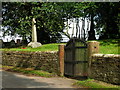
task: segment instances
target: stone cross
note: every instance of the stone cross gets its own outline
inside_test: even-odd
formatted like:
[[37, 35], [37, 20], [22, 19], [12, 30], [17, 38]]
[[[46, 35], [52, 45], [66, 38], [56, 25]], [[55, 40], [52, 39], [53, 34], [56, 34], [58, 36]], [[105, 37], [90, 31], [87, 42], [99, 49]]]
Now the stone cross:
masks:
[[32, 42], [37, 42], [37, 37], [36, 26], [36, 22], [34, 17], [32, 20]]
[[27, 45], [33, 48], [36, 48], [41, 46], [42, 44], [38, 42], [37, 41], [37, 37], [36, 24], [35, 18], [33, 18], [32, 21], [32, 42], [31, 42]]

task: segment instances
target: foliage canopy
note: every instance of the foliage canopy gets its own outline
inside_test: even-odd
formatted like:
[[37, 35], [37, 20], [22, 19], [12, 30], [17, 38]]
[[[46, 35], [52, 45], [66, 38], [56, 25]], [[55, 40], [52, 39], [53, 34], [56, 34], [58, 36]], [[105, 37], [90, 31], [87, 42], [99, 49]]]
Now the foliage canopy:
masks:
[[[120, 8], [119, 3], [107, 2], [100, 3], [96, 2], [51, 2], [3, 2], [2, 5], [2, 21], [3, 19], [2, 25], [3, 27], [7, 27], [7, 29], [5, 28], [3, 28], [4, 36], [7, 35], [12, 35], [18, 34], [23, 37], [23, 39], [29, 38], [31, 41], [31, 22], [33, 17], [36, 18], [37, 23], [38, 41], [42, 43], [53, 43], [58, 41], [62, 39], [61, 34], [63, 34], [70, 38], [71, 37], [68, 32], [63, 32], [63, 30], [64, 28], [69, 26], [67, 23], [67, 25], [63, 22], [68, 22], [68, 18], [69, 19], [75, 18], [77, 23], [76, 28], [80, 27], [79, 26], [79, 17], [83, 21], [81, 30], [84, 31], [85, 27], [85, 18], [86, 18], [91, 21], [90, 29], [87, 36], [89, 36], [88, 39], [95, 39], [95, 28], [96, 30], [100, 36], [100, 39], [107, 38], [105, 39], [114, 38], [120, 38], [119, 23], [120, 14], [119, 13]], [[77, 29], [76, 35], [76, 37], [78, 33], [80, 29]], [[84, 32], [83, 34], [87, 34], [87, 33]], [[102, 27], [102, 32], [101, 30]]]

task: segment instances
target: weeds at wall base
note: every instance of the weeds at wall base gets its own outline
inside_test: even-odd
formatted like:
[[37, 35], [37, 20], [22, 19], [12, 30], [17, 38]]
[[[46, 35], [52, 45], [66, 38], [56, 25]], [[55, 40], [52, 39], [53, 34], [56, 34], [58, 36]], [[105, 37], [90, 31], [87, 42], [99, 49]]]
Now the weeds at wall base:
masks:
[[93, 79], [89, 79], [82, 81], [78, 81], [72, 85], [79, 86], [77, 87], [81, 86], [89, 88], [100, 88], [98, 89], [103, 88], [104, 89], [105, 87], [105, 90], [107, 89], [110, 90], [117, 90], [115, 89], [119, 90], [120, 88], [120, 86], [118, 85], [114, 85], [110, 84], [100, 81], [99, 81]]
[[31, 68], [22, 68], [10, 66], [2, 66], [2, 69], [10, 72], [14, 72], [23, 74], [31, 76], [35, 76], [48, 77], [53, 77], [58, 76], [54, 73], [51, 73], [40, 70], [34, 70]]

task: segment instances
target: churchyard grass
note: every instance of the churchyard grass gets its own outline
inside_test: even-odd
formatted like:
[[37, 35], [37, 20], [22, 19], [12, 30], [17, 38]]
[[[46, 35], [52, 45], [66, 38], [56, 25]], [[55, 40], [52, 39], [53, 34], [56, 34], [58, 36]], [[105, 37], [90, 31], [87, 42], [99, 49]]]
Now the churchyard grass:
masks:
[[120, 39], [108, 39], [104, 40], [95, 40], [99, 42], [100, 42], [100, 53], [105, 54], [120, 54]]
[[[80, 86], [86, 87], [86, 88], [107, 88], [105, 90], [108, 89], [108, 90], [114, 90], [115, 89], [115, 90], [119, 90], [120, 89], [120, 86], [118, 85], [109, 84], [101, 81], [98, 81], [93, 79], [87, 79], [87, 80], [81, 81], [79, 80], [79, 81], [76, 81], [76, 83], [72, 84], [78, 86], [79, 88]], [[101, 90], [101, 89], [100, 90]], [[103, 89], [104, 90], [104, 89]]]
[[7, 50], [20, 51], [58, 51], [58, 45], [61, 44], [66, 44], [64, 43], [53, 43], [51, 44], [45, 44], [40, 47], [35, 48], [27, 47], [23, 47], [13, 48], [5, 49], [7, 48], [3, 49], [1, 50], [5, 50], [9, 51]]
[[[100, 42], [100, 53], [105, 54], [120, 54], [120, 39], [108, 39], [104, 40], [94, 40]], [[37, 48], [25, 47], [12, 48], [8, 49], [3, 49], [1, 50], [6, 50], [9, 51], [7, 50], [21, 51], [58, 51], [58, 45], [63, 44], [67, 44], [65, 43], [54, 43], [50, 44], [45, 44], [40, 47]]]
[[100, 53], [105, 54], [120, 54], [120, 50], [119, 52], [120, 49], [120, 46], [112, 45], [102, 46], [101, 44], [100, 49]]
[[100, 42], [100, 53], [103, 54], [120, 54], [120, 39], [107, 39], [103, 40], [93, 40], [96, 41]]

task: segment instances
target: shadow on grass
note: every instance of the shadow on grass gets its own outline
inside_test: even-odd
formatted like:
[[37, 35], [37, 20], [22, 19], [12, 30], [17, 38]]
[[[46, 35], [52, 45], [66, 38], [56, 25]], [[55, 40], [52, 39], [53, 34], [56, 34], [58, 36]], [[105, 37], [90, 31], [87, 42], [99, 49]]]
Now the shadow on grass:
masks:
[[104, 46], [114, 44], [119, 46], [120, 44], [120, 39], [108, 39], [104, 40], [97, 40], [101, 43], [99, 44]]

